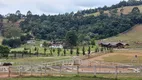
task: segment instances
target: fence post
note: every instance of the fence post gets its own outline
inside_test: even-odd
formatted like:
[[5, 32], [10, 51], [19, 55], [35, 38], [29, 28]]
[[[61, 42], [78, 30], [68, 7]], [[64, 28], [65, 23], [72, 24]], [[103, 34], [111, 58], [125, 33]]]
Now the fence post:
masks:
[[11, 72], [10, 65], [8, 68], [8, 77], [10, 77]]
[[116, 66], [115, 69], [115, 79], [117, 80], [118, 76], [118, 66]]
[[19, 76], [21, 76], [21, 69], [22, 67], [20, 65], [19, 70]]
[[47, 73], [47, 71], [46, 73], [47, 65], [45, 65], [45, 77]]
[[61, 78], [62, 67], [61, 65], [60, 68], [60, 76]]
[[33, 66], [31, 64], [31, 77], [32, 75]]
[[77, 73], [79, 76], [79, 65], [77, 65]]
[[22, 59], [24, 57], [24, 53], [22, 51]]
[[42, 66], [40, 66], [40, 71], [41, 71], [40, 75], [42, 78]]
[[96, 64], [94, 67], [94, 77], [96, 77]]

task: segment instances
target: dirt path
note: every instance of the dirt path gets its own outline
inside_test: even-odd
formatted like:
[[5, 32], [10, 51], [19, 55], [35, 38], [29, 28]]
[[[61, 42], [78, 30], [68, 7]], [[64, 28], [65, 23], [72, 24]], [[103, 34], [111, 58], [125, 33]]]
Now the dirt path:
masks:
[[[0, 74], [0, 78], [9, 78], [8, 74]], [[16, 75], [11, 74], [10, 77], [10, 78], [19, 77]]]

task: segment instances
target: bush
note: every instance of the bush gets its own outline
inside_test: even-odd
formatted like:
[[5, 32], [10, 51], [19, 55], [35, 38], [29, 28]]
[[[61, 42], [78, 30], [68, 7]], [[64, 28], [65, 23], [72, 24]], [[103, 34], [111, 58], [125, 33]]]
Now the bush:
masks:
[[20, 46], [21, 44], [21, 40], [18, 38], [12, 38], [10, 39], [4, 39], [2, 42], [2, 44], [8, 46], [12, 48], [16, 48]]
[[10, 49], [6, 46], [4, 46], [0, 45], [0, 51], [1, 57], [8, 57], [8, 55], [10, 51]]

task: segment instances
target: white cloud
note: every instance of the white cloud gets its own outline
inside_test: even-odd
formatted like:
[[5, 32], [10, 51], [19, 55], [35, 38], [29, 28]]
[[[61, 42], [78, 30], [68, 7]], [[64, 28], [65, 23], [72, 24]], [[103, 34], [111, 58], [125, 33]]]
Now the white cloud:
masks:
[[15, 10], [20, 10], [22, 14], [23, 12], [25, 15], [27, 11], [30, 10], [31, 10], [32, 13], [37, 14], [43, 14], [41, 13], [50, 14], [63, 13], [68, 12], [75, 11], [88, 8], [100, 7], [106, 5], [110, 5], [118, 3], [121, 0], [0, 0], [0, 12], [1, 14], [14, 13], [17, 11]]

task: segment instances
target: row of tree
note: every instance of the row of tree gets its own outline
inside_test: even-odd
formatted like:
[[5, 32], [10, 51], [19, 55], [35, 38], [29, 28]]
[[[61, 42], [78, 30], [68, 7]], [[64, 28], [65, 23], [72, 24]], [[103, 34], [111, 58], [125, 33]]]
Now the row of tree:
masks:
[[[94, 48], [93, 47], [94, 51], [91, 51], [91, 47], [89, 45], [88, 48], [85, 48], [84, 45], [80, 51], [80, 48], [77, 47], [73, 49], [74, 48], [68, 49], [63, 49], [57, 48], [59, 49], [52, 49], [54, 48], [50, 49], [49, 48], [50, 52], [47, 53], [47, 48], [44, 48], [44, 53], [39, 53], [39, 48], [35, 47], [34, 50], [34, 52], [30, 52], [33, 50], [29, 48], [30, 49], [25, 49], [22, 51], [10, 51], [12, 52], [10, 53], [15, 55], [13, 57], [17, 58], [18, 57], [17, 54], [21, 54], [21, 57], [24, 58], [24, 55], [29, 55], [29, 57], [33, 56], [34, 55], [38, 57], [42, 55], [43, 56], [55, 56], [53, 55], [62, 56], [66, 56], [70, 54], [70, 56], [73, 56], [75, 52], [76, 56], [83, 55], [83, 56], [87, 55], [89, 57], [92, 52], [99, 53], [99, 52], [102, 53], [113, 52], [113, 49], [111, 48], [106, 48], [102, 47], [100, 48], [98, 47]], [[58, 54], [55, 54], [56, 53]]]

